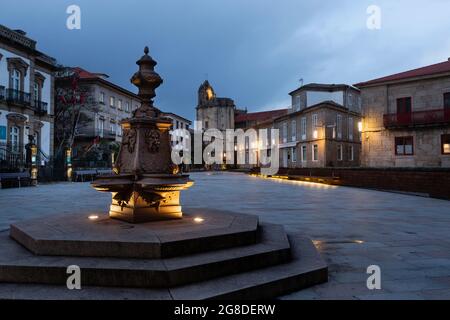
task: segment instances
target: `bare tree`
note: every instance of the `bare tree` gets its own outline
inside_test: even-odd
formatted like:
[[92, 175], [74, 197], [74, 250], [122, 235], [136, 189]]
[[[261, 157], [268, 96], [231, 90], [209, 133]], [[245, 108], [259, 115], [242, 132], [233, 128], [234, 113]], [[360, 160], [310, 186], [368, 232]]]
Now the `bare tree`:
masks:
[[65, 148], [72, 148], [76, 138], [85, 129], [92, 126], [92, 121], [95, 121], [95, 115], [99, 110], [96, 100], [89, 86], [83, 86], [80, 81], [80, 77], [78, 72], [71, 68], [64, 68], [56, 75], [56, 88], [55, 115], [55, 155], [59, 157], [63, 156]]

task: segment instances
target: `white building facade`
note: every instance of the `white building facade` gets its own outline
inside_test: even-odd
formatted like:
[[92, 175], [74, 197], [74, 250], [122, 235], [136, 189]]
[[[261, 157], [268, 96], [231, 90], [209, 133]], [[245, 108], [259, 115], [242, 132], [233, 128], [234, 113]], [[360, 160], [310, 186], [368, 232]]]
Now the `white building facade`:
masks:
[[36, 50], [36, 41], [26, 37], [26, 33], [20, 30], [12, 30], [0, 24], [0, 152], [1, 170], [22, 170], [25, 166], [26, 145], [33, 140], [38, 148], [38, 159], [39, 165], [46, 165], [50, 160], [53, 154], [53, 120], [54, 106], [53, 102], [54, 82], [53, 74], [56, 69], [56, 60]]

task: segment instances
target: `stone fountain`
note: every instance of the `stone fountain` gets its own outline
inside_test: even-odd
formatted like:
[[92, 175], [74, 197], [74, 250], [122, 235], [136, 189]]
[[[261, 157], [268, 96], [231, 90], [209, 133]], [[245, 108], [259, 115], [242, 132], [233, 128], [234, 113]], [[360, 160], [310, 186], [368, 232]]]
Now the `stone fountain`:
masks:
[[[328, 268], [310, 239], [301, 235], [286, 233], [283, 226], [259, 222], [258, 216], [207, 208], [184, 208], [182, 213], [179, 197], [180, 192], [193, 184], [189, 177], [178, 172], [178, 168], [171, 162], [169, 132], [170, 123], [153, 104], [156, 89], [163, 81], [154, 70], [156, 63], [149, 55], [147, 47], [141, 59], [137, 61], [139, 69], [130, 80], [138, 87], [142, 104], [129, 119], [122, 121], [124, 135], [113, 175], [102, 177], [91, 184], [99, 191], [112, 193], [112, 203], [108, 213], [94, 210], [43, 216], [38, 218], [16, 222], [6, 231], [0, 231], [0, 299], [246, 299], [271, 298], [327, 281]], [[81, 290], [68, 290], [68, 268], [75, 266], [81, 270]], [[67, 203], [84, 200], [68, 195]]]
[[164, 80], [153, 70], [157, 63], [148, 55], [149, 51], [146, 46], [143, 57], [136, 62], [140, 69], [132, 76], [131, 82], [139, 88], [138, 95], [141, 99], [141, 106], [134, 111], [132, 118], [122, 120], [123, 136], [121, 146], [114, 170], [118, 174], [109, 176], [104, 176], [93, 182], [93, 186], [99, 191], [112, 192], [112, 202], [109, 213], [111, 217], [134, 223], [180, 218], [182, 214], [179, 198], [180, 191], [189, 187], [193, 184], [188, 175], [179, 174], [178, 166], [171, 161], [171, 148], [169, 130], [172, 124], [170, 120], [161, 116], [160, 111], [152, 105], [155, 94], [155, 90]]

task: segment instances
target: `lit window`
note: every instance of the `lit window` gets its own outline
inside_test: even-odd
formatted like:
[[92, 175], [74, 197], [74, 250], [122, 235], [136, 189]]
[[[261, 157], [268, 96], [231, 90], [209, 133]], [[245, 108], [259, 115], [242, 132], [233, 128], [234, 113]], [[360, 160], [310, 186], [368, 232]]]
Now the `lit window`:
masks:
[[413, 138], [414, 137], [411, 136], [407, 137], [396, 137], [395, 140], [395, 154], [398, 155], [413, 155], [414, 153], [413, 142]]
[[110, 99], [110, 107], [115, 107], [115, 98], [111, 96]]
[[450, 134], [445, 134], [441, 136], [442, 152], [442, 154], [450, 155]]

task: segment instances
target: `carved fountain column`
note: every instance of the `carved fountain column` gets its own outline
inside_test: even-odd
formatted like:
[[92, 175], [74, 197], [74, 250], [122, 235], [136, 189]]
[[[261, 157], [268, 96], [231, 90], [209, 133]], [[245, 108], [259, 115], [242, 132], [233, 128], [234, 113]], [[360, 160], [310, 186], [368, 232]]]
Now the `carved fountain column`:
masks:
[[122, 121], [123, 135], [121, 146], [114, 170], [116, 174], [103, 177], [93, 182], [93, 187], [100, 191], [112, 192], [112, 203], [110, 207], [110, 217], [119, 219], [134, 223], [168, 219], [181, 218], [182, 212], [179, 199], [180, 191], [189, 187], [193, 184], [188, 175], [178, 174], [178, 167], [171, 162], [171, 147], [169, 131], [171, 124], [171, 120], [161, 116], [161, 112], [153, 106], [153, 99], [155, 95], [155, 90], [162, 82], [162, 78], [153, 70], [157, 63], [148, 55], [148, 49], [146, 46], [143, 57], [136, 62], [140, 70], [133, 75], [130, 81], [140, 89], [138, 95], [141, 99], [141, 106], [133, 112], [133, 116]]

